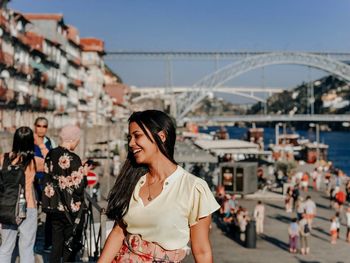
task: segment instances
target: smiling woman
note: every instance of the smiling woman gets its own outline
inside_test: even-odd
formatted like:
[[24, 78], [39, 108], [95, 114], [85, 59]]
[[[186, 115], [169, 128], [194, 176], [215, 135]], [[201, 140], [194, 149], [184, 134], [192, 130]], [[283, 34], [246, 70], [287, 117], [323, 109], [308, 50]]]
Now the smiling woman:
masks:
[[219, 207], [205, 181], [190, 174], [178, 165], [174, 159], [174, 148], [176, 137], [175, 125], [170, 117], [163, 112], [154, 110], [133, 113], [129, 119], [129, 154], [110, 194], [107, 212], [108, 216], [115, 221], [115, 226], [108, 238], [99, 262], [142, 262], [181, 262], [186, 254], [187, 243], [191, 240], [191, 247], [196, 262], [212, 262], [212, 254], [208, 235], [211, 218], [211, 214]]

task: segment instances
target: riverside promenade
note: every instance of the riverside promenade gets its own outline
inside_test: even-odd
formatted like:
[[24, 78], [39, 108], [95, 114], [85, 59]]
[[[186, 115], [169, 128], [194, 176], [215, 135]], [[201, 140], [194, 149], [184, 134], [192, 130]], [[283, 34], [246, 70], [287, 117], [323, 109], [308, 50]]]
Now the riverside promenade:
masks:
[[[313, 191], [310, 187], [307, 193], [301, 191], [301, 196], [310, 195], [317, 205], [317, 215], [314, 220], [312, 232], [310, 239], [310, 254], [306, 255], [296, 254], [290, 254], [288, 250], [288, 234], [287, 229], [291, 218], [296, 213], [286, 213], [284, 207], [284, 197], [279, 193], [268, 192], [264, 193], [258, 192], [252, 195], [245, 196], [245, 199], [238, 199], [238, 204], [248, 209], [251, 216], [258, 199], [261, 199], [265, 206], [265, 213], [264, 234], [257, 238], [257, 248], [249, 250], [228, 236], [213, 222], [210, 236], [213, 249], [214, 263], [246, 262], [253, 263], [257, 262], [286, 263], [292, 262], [309, 263], [315, 263], [319, 262], [332, 263], [350, 262], [350, 243], [345, 242], [346, 228], [345, 213], [342, 214], [340, 237], [336, 245], [331, 245], [329, 233], [330, 219], [336, 212], [328, 206], [330, 205], [329, 199], [323, 191]], [[36, 263], [48, 262], [48, 254], [40, 252], [37, 256]], [[194, 263], [192, 255], [186, 257], [183, 263]], [[43, 243], [43, 236], [38, 235], [39, 243]], [[106, 201], [101, 201], [100, 206], [106, 206]], [[105, 180], [101, 184], [106, 185]]]
[[[340, 235], [336, 245], [331, 245], [329, 236], [330, 218], [334, 215], [335, 211], [329, 207], [329, 200], [325, 193], [310, 190], [306, 193], [301, 191], [302, 196], [310, 195], [317, 205], [317, 215], [314, 221], [310, 239], [310, 255], [292, 254], [289, 253], [288, 226], [291, 218], [296, 213], [286, 213], [284, 207], [284, 200], [282, 195], [278, 195], [266, 194], [254, 197], [250, 200], [244, 199], [238, 199], [239, 204], [247, 208], [251, 215], [257, 201], [257, 199], [261, 199], [265, 205], [265, 211], [264, 234], [257, 238], [257, 249], [248, 249], [236, 242], [219, 229], [214, 222], [210, 235], [213, 249], [214, 262], [221, 263], [228, 263], [237, 262], [244, 263], [249, 262], [253, 263], [258, 262], [281, 262], [285, 263], [302, 262], [308, 262], [313, 263], [320, 262], [331, 263], [350, 262], [350, 244], [345, 241], [346, 229], [344, 212], [342, 216]], [[183, 263], [190, 263], [194, 262], [192, 255], [189, 255]]]

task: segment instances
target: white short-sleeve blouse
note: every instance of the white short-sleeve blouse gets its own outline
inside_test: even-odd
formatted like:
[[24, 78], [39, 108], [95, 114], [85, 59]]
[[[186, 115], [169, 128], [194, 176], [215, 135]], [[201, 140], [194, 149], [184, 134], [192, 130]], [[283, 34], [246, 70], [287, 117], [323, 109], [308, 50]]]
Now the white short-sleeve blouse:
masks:
[[165, 249], [170, 250], [180, 249], [186, 246], [189, 241], [190, 235], [190, 227], [196, 224], [200, 218], [208, 216], [220, 207], [205, 181], [185, 171], [182, 167], [178, 166], [175, 172], [165, 180], [162, 192], [145, 207], [142, 200], [139, 196], [139, 190], [146, 182], [146, 176], [142, 176], [138, 182], [135, 188], [129, 204], [129, 210], [123, 219], [127, 227], [126, 229], [128, 233], [141, 235], [144, 240], [151, 242], [155, 242]]

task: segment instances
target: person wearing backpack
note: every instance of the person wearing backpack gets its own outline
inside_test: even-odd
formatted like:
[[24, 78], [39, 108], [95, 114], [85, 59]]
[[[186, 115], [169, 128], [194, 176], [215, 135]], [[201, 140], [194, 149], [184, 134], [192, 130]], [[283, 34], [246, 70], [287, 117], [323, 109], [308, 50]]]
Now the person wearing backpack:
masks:
[[[36, 170], [43, 170], [43, 162], [36, 162], [34, 155], [34, 138], [32, 130], [28, 127], [21, 127], [16, 130], [14, 135], [12, 151], [0, 156], [0, 165], [2, 166], [0, 183], [2, 187], [0, 197], [0, 223], [2, 223], [1, 235], [2, 237], [2, 243], [0, 247], [0, 262], [6, 263], [11, 262], [12, 254], [16, 244], [17, 236], [19, 232], [19, 250], [20, 262], [35, 263], [34, 252], [34, 246], [36, 237], [37, 225], [37, 209], [36, 200], [34, 192], [34, 178]], [[19, 216], [16, 216], [16, 201], [25, 197], [26, 207], [22, 211], [24, 214], [19, 221]], [[18, 185], [11, 184], [13, 178], [19, 178]], [[15, 202], [15, 206], [5, 207]], [[5, 195], [13, 190], [10, 196]], [[20, 189], [21, 195], [17, 189]], [[13, 217], [9, 216], [11, 212]]]
[[307, 215], [306, 213], [303, 213], [302, 218], [299, 222], [299, 232], [301, 247], [301, 254], [304, 255], [308, 254], [310, 252], [309, 241], [310, 231], [310, 227], [308, 222]]

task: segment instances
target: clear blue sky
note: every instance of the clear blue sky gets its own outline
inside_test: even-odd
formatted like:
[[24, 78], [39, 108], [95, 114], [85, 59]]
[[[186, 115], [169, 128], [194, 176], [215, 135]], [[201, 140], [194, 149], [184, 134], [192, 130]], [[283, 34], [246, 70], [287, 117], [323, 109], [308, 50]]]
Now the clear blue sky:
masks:
[[[187, 0], [46, 0], [13, 0], [9, 3], [11, 8], [24, 12], [64, 13], [65, 23], [74, 25], [79, 29], [81, 37], [96, 37], [104, 39], [107, 51], [128, 50], [165, 51], [169, 50], [204, 51], [257, 51], [262, 50], [325, 51], [350, 52], [350, 29], [349, 25], [350, 1], [345, 0]], [[233, 81], [231, 85], [243, 85], [252, 86], [261, 84], [261, 79], [265, 78], [265, 85], [290, 87], [308, 79], [310, 74], [301, 66], [274, 66], [265, 68], [263, 78], [262, 71], [251, 72]], [[164, 71], [163, 62], [115, 61], [109, 63], [113, 69], [119, 73], [126, 83], [139, 85], [159, 85], [164, 84]], [[176, 62], [174, 66], [174, 75], [173, 79], [175, 85], [190, 85], [214, 69], [214, 63]], [[315, 77], [322, 75], [318, 70], [313, 70], [310, 76]]]

